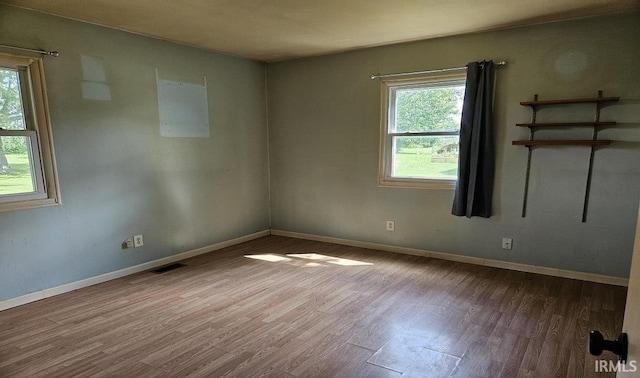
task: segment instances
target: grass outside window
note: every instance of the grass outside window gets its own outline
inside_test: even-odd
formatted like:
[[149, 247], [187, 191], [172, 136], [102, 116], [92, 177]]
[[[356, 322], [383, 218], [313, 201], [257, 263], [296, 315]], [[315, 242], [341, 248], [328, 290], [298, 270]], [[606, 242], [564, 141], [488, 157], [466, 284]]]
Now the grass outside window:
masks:
[[13, 171], [4, 174], [0, 174], [0, 195], [7, 195], [17, 193], [26, 193], [34, 191], [34, 187], [31, 172], [31, 168], [28, 155], [26, 154], [6, 154], [6, 157], [12, 170]]

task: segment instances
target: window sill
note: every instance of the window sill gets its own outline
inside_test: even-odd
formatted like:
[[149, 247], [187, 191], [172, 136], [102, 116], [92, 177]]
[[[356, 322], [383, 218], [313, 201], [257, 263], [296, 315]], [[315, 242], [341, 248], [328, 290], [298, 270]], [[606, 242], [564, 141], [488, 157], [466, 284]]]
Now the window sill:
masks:
[[444, 190], [455, 190], [456, 184], [456, 180], [419, 179], [405, 179], [396, 178], [392, 179], [380, 179], [378, 182], [378, 187], [411, 189], [421, 189]]
[[46, 199], [29, 200], [8, 202], [4, 203], [0, 203], [0, 212], [21, 210], [39, 208], [44, 207], [57, 206], [61, 205], [60, 201], [56, 199], [48, 198]]

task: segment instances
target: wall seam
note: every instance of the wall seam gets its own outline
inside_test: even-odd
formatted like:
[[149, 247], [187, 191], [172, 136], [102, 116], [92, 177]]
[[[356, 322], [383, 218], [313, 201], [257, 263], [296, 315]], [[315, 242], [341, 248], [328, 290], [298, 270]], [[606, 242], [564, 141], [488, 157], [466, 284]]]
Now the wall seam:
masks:
[[271, 157], [270, 138], [269, 117], [268, 84], [268, 76], [267, 65], [268, 64], [264, 63], [264, 85], [265, 107], [265, 121], [266, 133], [267, 155], [267, 186], [268, 196], [267, 200], [268, 220], [268, 226], [270, 230], [272, 227], [272, 218], [271, 183]]

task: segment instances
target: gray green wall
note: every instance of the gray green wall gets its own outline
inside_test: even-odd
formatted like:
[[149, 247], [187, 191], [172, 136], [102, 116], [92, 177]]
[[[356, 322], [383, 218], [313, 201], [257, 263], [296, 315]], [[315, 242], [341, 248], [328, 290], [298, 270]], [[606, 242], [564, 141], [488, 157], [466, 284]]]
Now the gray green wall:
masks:
[[[52, 124], [63, 206], [0, 213], [0, 300], [6, 299], [106, 273], [269, 228], [268, 199], [268, 164], [264, 64], [214, 53], [6, 6], [0, 6], [0, 43], [58, 50], [61, 57], [44, 59]], [[155, 69], [167, 78], [179, 81], [201, 83], [203, 75], [207, 77], [211, 138], [160, 138]], [[81, 91], [82, 79], [81, 54], [103, 59], [112, 101], [84, 100]], [[121, 241], [136, 234], [143, 234], [145, 244], [142, 248], [121, 250]]]
[[[633, 67], [640, 59], [639, 13], [597, 18], [403, 44], [267, 65], [267, 84], [264, 64], [0, 5], [0, 43], [59, 50], [62, 56], [44, 60], [63, 206], [0, 213], [0, 301], [95, 276], [270, 228], [624, 277], [628, 275], [640, 184], [640, 76]], [[379, 83], [368, 78], [372, 74], [457, 66], [479, 59], [509, 60], [509, 65], [498, 73], [496, 112], [498, 152], [494, 215], [491, 219], [451, 217], [452, 191], [379, 188], [377, 182], [379, 123]], [[602, 131], [601, 136], [620, 141], [596, 153], [589, 222], [580, 223], [588, 151], [577, 147], [535, 150], [528, 217], [519, 217], [527, 149], [510, 145], [510, 140], [526, 138], [528, 133], [513, 124], [530, 120], [530, 111], [517, 103], [538, 93], [543, 99], [593, 95], [599, 89], [624, 100], [603, 110], [603, 119], [621, 122], [620, 126]], [[165, 78], [196, 83], [207, 75], [211, 138], [161, 138], [159, 132], [155, 69]], [[100, 58], [104, 63], [112, 101], [83, 100], [81, 54]], [[122, 250], [119, 243], [135, 234], [144, 234], [144, 248]], [[514, 238], [514, 251], [506, 252], [500, 248], [501, 237]], [[397, 222], [394, 234], [384, 231], [386, 219]], [[565, 137], [583, 136], [584, 130], [567, 130]], [[269, 133], [267, 129], [265, 92], [268, 83]]]
[[[635, 13], [444, 38], [271, 64], [267, 66], [268, 88], [272, 229], [276, 229], [430, 250], [440, 252], [623, 277], [628, 276], [640, 190], [640, 75], [637, 66], [640, 61], [640, 14]], [[377, 187], [379, 136], [380, 84], [369, 79], [371, 74], [401, 72], [459, 66], [481, 59], [508, 60], [508, 66], [498, 71], [495, 105], [497, 152], [497, 172], [494, 194], [494, 215], [491, 219], [454, 217], [450, 213], [454, 191], [383, 188]], [[519, 105], [519, 101], [530, 100], [536, 92], [543, 99], [595, 96], [602, 89], [606, 96], [621, 96], [621, 102], [603, 109], [602, 119], [621, 122], [618, 126], [601, 131], [601, 138], [619, 141], [596, 152], [588, 221], [580, 223], [589, 152], [585, 147], [540, 148], [533, 152], [528, 216], [523, 219], [520, 215], [527, 154], [527, 148], [511, 145], [511, 140], [528, 138], [528, 129], [515, 127], [515, 123], [530, 122], [531, 110]], [[565, 113], [593, 120], [592, 106], [577, 111], [568, 108], [540, 113], [539, 121], [562, 119]], [[591, 138], [589, 129], [560, 130], [561, 138]], [[502, 237], [513, 238], [513, 250], [509, 252], [501, 249]], [[396, 231], [392, 233], [385, 231], [385, 220], [395, 220]], [[543, 130], [538, 138], [555, 138], [553, 134]]]

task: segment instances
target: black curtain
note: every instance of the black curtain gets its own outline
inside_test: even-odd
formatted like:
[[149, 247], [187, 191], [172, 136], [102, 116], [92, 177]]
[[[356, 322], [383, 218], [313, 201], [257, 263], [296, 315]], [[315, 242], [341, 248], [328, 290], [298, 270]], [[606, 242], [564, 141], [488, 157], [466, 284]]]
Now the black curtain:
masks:
[[467, 65], [467, 76], [460, 131], [459, 168], [452, 213], [453, 215], [470, 217], [478, 216], [487, 218], [491, 216], [495, 158], [492, 115], [494, 76], [494, 64], [491, 60], [481, 62], [472, 62]]

